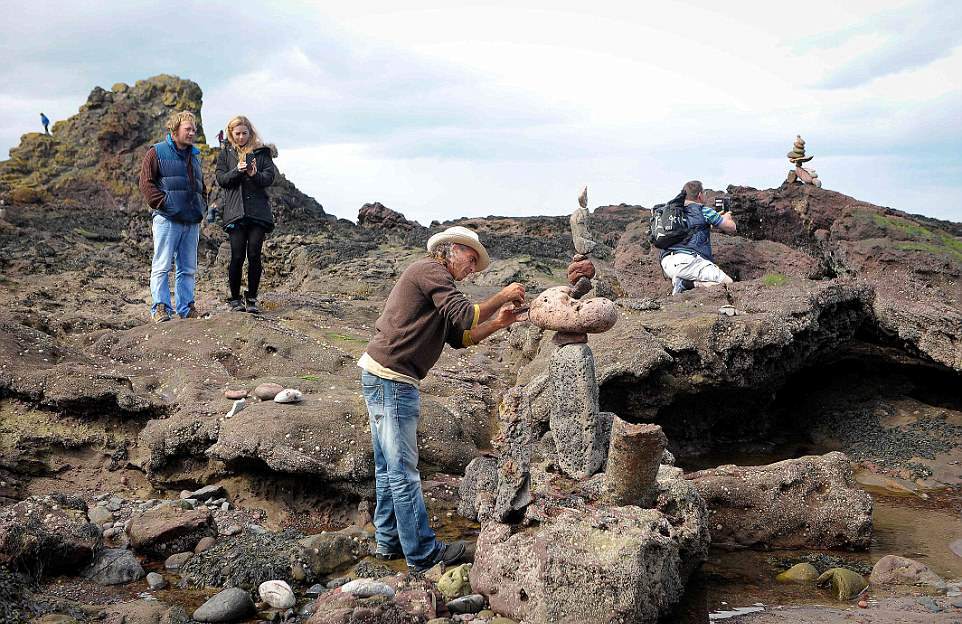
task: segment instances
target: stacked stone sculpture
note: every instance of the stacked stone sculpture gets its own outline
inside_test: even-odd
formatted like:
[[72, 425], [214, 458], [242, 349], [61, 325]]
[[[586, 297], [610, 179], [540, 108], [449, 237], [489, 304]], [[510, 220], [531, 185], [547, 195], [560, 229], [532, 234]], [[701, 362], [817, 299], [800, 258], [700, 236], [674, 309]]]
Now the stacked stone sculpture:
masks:
[[569, 285], [547, 289], [531, 301], [529, 321], [542, 329], [556, 331], [545, 374], [507, 391], [501, 403], [498, 435], [492, 440], [496, 457], [477, 457], [468, 466], [460, 487], [459, 513], [481, 522], [475, 561], [470, 573], [471, 588], [487, 597], [492, 608], [517, 620], [597, 623], [624, 622], [655, 622], [680, 600], [689, 575], [706, 556], [709, 539], [704, 501], [676, 468], [662, 465], [667, 440], [659, 425], [630, 423], [599, 409], [599, 391], [593, 354], [587, 343], [588, 334], [609, 331], [619, 319], [614, 302], [602, 297], [584, 298], [593, 288], [595, 268], [590, 256], [597, 245], [590, 234], [586, 188], [579, 197], [579, 208], [570, 218], [576, 254], [568, 268]]
[[817, 172], [813, 169], [803, 167], [802, 164], [812, 160], [813, 156], [805, 154], [805, 142], [800, 135], [797, 135], [793, 145], [793, 149], [787, 155], [788, 160], [796, 167], [788, 172], [787, 182], [793, 184], [797, 182], [811, 184], [820, 188], [822, 184], [818, 177]]

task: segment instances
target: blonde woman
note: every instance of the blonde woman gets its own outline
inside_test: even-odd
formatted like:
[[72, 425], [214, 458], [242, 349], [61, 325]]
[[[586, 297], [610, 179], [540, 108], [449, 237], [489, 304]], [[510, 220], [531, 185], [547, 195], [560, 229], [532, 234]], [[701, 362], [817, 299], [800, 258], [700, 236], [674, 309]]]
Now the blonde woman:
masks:
[[[232, 311], [259, 313], [257, 302], [258, 289], [262, 271], [261, 251], [265, 235], [274, 229], [274, 220], [266, 190], [274, 181], [276, 171], [272, 158], [278, 154], [274, 146], [264, 144], [248, 118], [237, 115], [226, 125], [226, 142], [217, 159], [216, 178], [218, 185], [224, 189], [224, 197], [222, 202], [223, 226], [229, 237], [231, 253], [228, 275], [230, 294], [228, 303]], [[243, 266], [245, 257], [248, 263], [247, 291], [242, 301], [240, 292]]]

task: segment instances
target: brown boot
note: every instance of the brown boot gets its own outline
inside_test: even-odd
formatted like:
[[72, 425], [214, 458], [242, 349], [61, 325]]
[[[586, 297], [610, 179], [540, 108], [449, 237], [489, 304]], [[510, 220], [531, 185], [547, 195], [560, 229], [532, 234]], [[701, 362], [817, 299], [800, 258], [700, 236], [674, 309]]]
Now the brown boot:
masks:
[[187, 319], [196, 318], [200, 318], [200, 314], [195, 307], [196, 306], [192, 303], [188, 305], [188, 311], [187, 315], [186, 315], [181, 318]]
[[165, 304], [158, 304], [155, 310], [152, 312], [151, 317], [154, 322], [166, 322], [171, 320], [171, 316], [169, 310]]

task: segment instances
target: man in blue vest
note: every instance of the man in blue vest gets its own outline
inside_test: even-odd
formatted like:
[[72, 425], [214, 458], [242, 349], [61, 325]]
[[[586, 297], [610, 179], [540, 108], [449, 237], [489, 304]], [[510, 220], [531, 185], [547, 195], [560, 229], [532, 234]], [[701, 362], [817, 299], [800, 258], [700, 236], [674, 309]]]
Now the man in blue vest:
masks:
[[713, 262], [710, 234], [712, 227], [726, 233], [733, 234], [736, 230], [736, 224], [730, 213], [720, 213], [704, 205], [705, 199], [703, 185], [699, 180], [688, 181], [684, 186], [685, 198], [685, 211], [691, 232], [685, 240], [662, 251], [661, 262], [665, 275], [672, 280], [672, 294], [676, 295], [694, 287], [705, 287], [734, 281]]
[[40, 114], [42, 124], [45, 130], [45, 134], [49, 134], [49, 125], [50, 121], [48, 117], [42, 112]]
[[151, 316], [155, 322], [170, 321], [172, 310], [168, 276], [173, 262], [176, 266], [175, 281], [176, 313], [182, 318], [195, 318], [199, 316], [194, 304], [195, 276], [197, 268], [197, 253], [201, 223], [206, 210], [204, 180], [197, 148], [193, 146], [197, 131], [196, 118], [190, 111], [175, 112], [167, 121], [168, 134], [165, 140], [150, 147], [144, 156], [138, 185], [152, 212], [152, 226], [154, 250], [150, 281], [152, 299]]

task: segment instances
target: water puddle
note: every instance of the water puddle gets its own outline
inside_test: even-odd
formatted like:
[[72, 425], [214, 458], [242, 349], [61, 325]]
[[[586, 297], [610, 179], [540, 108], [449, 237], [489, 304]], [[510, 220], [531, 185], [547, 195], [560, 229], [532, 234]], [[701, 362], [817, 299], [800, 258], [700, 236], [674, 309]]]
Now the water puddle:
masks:
[[735, 607], [729, 610], [725, 610], [715, 611], [708, 614], [709, 621], [727, 620], [742, 615], [764, 611], [764, 605], [757, 603], [755, 605], [747, 607]]

